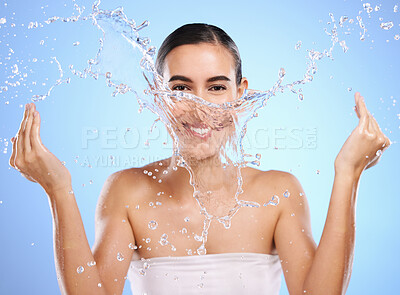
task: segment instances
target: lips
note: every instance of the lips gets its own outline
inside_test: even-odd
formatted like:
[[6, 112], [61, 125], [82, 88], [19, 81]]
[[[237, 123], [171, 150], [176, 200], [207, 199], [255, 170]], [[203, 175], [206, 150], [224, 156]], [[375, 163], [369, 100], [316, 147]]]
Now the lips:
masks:
[[185, 129], [193, 136], [203, 139], [206, 139], [210, 137], [212, 129], [210, 127], [203, 123], [196, 124], [192, 124], [186, 123], [188, 124], [184, 124]]

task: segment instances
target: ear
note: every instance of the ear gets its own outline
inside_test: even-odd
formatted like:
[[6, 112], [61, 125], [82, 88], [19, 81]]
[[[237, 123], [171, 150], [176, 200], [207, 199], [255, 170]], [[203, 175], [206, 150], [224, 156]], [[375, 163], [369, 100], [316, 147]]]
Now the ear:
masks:
[[241, 80], [241, 83], [238, 85], [237, 98], [238, 99], [243, 96], [245, 90], [248, 89], [248, 82], [247, 78], [243, 77]]

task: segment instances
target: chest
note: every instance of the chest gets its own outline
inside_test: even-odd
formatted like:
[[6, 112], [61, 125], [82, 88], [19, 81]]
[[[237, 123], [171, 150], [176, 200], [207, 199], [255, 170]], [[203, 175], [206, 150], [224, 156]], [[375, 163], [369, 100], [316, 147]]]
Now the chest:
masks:
[[[136, 205], [135, 209], [129, 210], [129, 217], [133, 230], [136, 244], [138, 248], [136, 252], [140, 258], [195, 255], [197, 250], [202, 245], [202, 231], [204, 226], [205, 216], [200, 213], [200, 206], [192, 196], [187, 196], [190, 201], [178, 202], [165, 194], [157, 194], [150, 198], [146, 198]], [[277, 220], [277, 208], [272, 206], [264, 207], [262, 202], [256, 196], [243, 193], [239, 199], [259, 201], [260, 207], [241, 207], [231, 219], [231, 223], [228, 229], [216, 219], [212, 220], [208, 230], [206, 245], [207, 254], [230, 253], [246, 252], [253, 253], [276, 254], [273, 238], [275, 225]]]

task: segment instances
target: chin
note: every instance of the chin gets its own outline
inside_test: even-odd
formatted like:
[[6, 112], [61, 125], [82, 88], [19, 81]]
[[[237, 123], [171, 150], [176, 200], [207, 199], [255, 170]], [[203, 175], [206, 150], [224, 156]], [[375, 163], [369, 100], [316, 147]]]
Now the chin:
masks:
[[195, 144], [191, 143], [183, 146], [184, 147], [180, 147], [180, 152], [183, 157], [185, 160], [190, 162], [197, 161], [202, 161], [210, 159], [217, 158], [220, 151], [220, 148], [213, 146], [208, 143], [201, 143]]

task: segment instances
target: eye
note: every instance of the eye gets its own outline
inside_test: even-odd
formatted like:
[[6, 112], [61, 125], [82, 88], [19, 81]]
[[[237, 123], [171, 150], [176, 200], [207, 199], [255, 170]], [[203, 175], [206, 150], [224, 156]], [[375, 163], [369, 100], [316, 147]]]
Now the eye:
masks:
[[216, 86], [212, 86], [210, 89], [210, 90], [215, 91], [223, 91], [227, 89], [225, 86], [221, 85], [214, 85]]
[[186, 86], [184, 85], [183, 85], [176, 85], [172, 87], [172, 90], [181, 91], [186, 91], [190, 89]]

